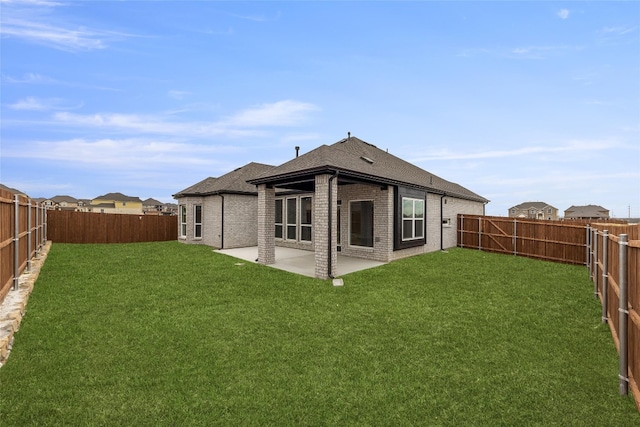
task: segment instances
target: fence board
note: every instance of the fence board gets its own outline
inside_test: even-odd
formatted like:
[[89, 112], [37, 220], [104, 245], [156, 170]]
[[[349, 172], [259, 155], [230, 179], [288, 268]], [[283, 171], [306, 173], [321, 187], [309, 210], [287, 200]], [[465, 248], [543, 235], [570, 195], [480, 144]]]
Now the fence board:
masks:
[[48, 211], [47, 226], [48, 240], [59, 243], [127, 243], [177, 240], [177, 216], [113, 214], [69, 211], [55, 211]]

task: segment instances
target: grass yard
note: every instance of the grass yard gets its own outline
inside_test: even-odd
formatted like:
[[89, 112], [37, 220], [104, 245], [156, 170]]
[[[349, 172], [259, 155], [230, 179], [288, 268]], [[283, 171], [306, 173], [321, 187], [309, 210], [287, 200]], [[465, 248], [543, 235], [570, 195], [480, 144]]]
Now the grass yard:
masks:
[[423, 255], [345, 276], [344, 287], [254, 264], [235, 265], [239, 260], [213, 252], [209, 247], [166, 242], [120, 245], [76, 245], [54, 244], [39, 277], [9, 361], [0, 371], [0, 424], [4, 426], [49, 425], [211, 426], [352, 425], [407, 426], [411, 425], [562, 426], [638, 426], [640, 419], [632, 398], [618, 395], [618, 358], [608, 327], [600, 323], [600, 310], [585, 268], [462, 249]]

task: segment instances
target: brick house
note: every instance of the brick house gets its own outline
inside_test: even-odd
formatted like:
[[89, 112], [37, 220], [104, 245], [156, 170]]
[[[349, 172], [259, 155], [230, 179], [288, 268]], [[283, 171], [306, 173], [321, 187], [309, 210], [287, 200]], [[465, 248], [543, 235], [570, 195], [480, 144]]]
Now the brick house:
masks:
[[447, 181], [355, 137], [350, 136], [329, 146], [323, 145], [277, 167], [252, 163], [219, 178], [208, 178], [174, 195], [179, 205], [179, 236], [182, 241], [203, 243], [222, 248], [258, 246], [258, 262], [265, 264], [275, 263], [275, 246], [291, 247], [315, 252], [316, 278], [328, 278], [336, 274], [337, 252], [350, 256], [386, 262], [401, 258], [451, 247], [457, 244], [457, 214], [484, 214], [484, 207], [488, 200], [457, 184]]
[[543, 219], [546, 220], [558, 220], [558, 209], [544, 202], [525, 202], [508, 209], [508, 216], [515, 218]]

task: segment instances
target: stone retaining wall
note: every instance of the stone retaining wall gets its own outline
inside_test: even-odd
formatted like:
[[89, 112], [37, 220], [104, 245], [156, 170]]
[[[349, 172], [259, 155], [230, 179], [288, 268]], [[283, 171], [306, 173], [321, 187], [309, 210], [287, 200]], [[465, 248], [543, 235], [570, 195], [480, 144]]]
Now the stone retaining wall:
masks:
[[21, 321], [25, 314], [26, 310], [27, 302], [51, 246], [51, 240], [44, 245], [43, 249], [37, 257], [31, 258], [31, 271], [26, 271], [19, 277], [18, 290], [10, 290], [0, 306], [0, 368], [7, 360], [14, 341], [14, 336], [20, 326]]

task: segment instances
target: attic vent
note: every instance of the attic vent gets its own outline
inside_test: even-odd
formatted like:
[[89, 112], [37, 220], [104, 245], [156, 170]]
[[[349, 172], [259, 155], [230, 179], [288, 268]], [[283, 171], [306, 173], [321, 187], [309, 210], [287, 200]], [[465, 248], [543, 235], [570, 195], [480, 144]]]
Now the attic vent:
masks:
[[363, 156], [359, 157], [366, 162], [370, 164], [373, 164], [374, 162], [374, 160], [370, 158], [365, 156]]

